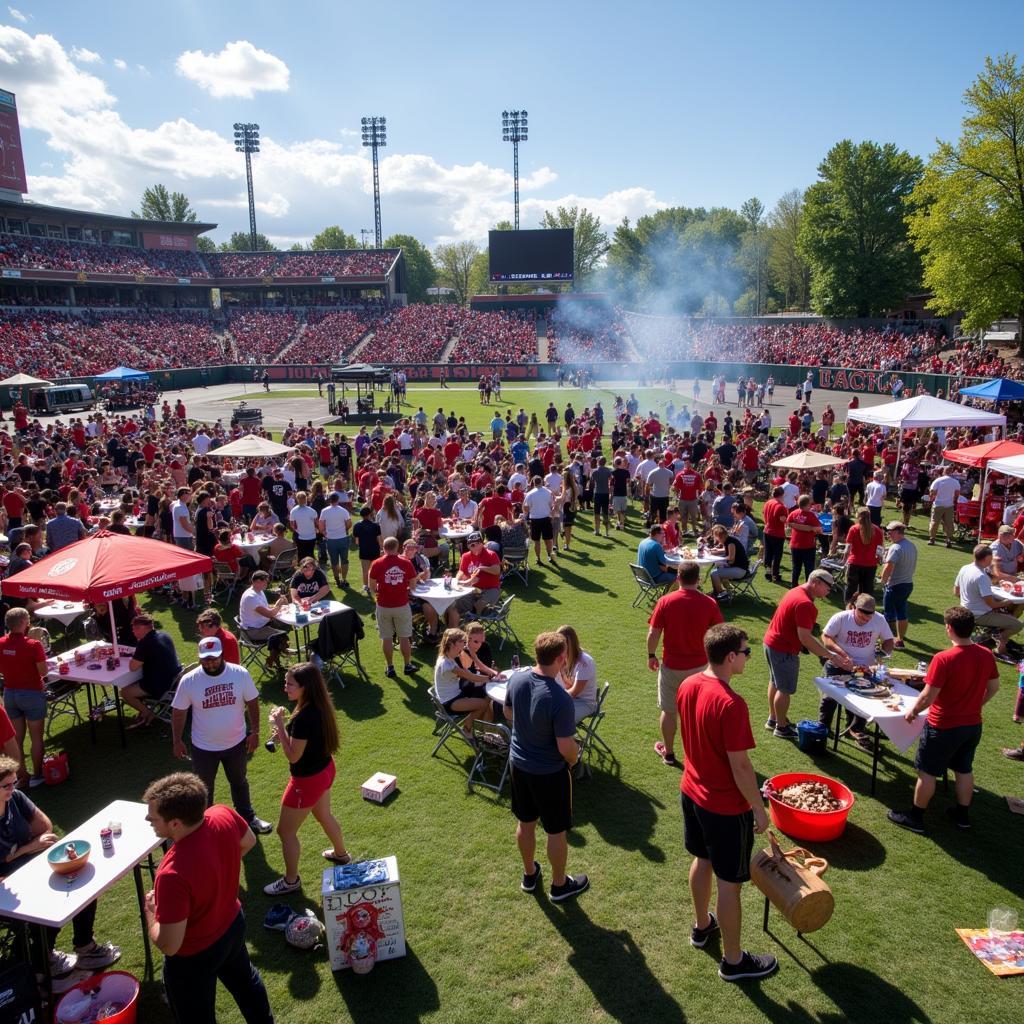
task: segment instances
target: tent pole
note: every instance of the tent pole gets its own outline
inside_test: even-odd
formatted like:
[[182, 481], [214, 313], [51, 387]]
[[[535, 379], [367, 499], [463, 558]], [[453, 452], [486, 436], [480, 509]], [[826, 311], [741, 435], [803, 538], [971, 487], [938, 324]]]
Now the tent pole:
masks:
[[981, 543], [984, 518], [984, 510], [985, 494], [988, 472], [988, 462], [986, 461], [983, 472], [980, 495], [979, 508], [979, 518], [977, 536], [977, 544]]
[[111, 626], [112, 641], [115, 649], [115, 658], [118, 654], [119, 650], [119, 640], [116, 628], [116, 621], [114, 613], [114, 600], [113, 598], [108, 601], [108, 608]]

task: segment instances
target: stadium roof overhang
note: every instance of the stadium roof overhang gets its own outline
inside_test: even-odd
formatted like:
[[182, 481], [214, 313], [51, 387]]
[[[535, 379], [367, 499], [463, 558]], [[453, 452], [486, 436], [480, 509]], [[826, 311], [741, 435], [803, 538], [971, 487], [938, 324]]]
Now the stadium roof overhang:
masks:
[[57, 220], [66, 225], [145, 230], [170, 231], [198, 236], [217, 227], [217, 223], [199, 222], [169, 222], [71, 209], [51, 205], [0, 198], [0, 215]]

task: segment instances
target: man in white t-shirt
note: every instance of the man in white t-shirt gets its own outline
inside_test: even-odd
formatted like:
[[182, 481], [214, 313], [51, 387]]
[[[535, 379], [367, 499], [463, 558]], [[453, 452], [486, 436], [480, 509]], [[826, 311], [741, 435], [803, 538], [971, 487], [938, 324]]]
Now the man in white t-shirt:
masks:
[[790, 472], [787, 476], [786, 483], [782, 485], [783, 491], [781, 498], [781, 502], [787, 510], [792, 511], [796, 506], [801, 492], [797, 482], [798, 478], [798, 474], [794, 472]]
[[939, 523], [943, 525], [946, 537], [946, 547], [951, 549], [954, 533], [956, 504], [960, 494], [959, 482], [947, 474], [946, 467], [940, 466], [937, 476], [932, 480], [929, 489], [932, 500], [929, 534], [929, 545], [934, 545]]
[[877, 526], [881, 526], [883, 504], [887, 493], [884, 481], [884, 474], [880, 469], [873, 473], [872, 480], [866, 484], [864, 491], [864, 503], [869, 510], [872, 523]]
[[998, 629], [997, 659], [1013, 664], [1020, 648], [1016, 646], [1012, 655], [1008, 647], [1011, 637], [1024, 628], [1024, 624], [1011, 613], [1015, 605], [994, 595], [989, 574], [993, 557], [992, 550], [986, 543], [974, 547], [974, 562], [963, 567], [958, 573], [954, 585], [954, 591], [962, 606], [974, 614], [976, 624]]
[[515, 470], [508, 479], [508, 486], [510, 491], [518, 487], [526, 489], [529, 483], [529, 479], [526, 474], [524, 464], [520, 463], [515, 465]]
[[343, 586], [347, 585], [349, 538], [351, 514], [340, 504], [340, 495], [334, 491], [329, 497], [329, 504], [321, 510], [318, 523], [318, 531], [324, 537], [329, 558], [336, 582]]
[[[191, 758], [193, 769], [202, 780], [207, 790], [209, 806], [214, 802], [214, 787], [218, 766], [222, 764], [230, 786], [233, 805], [255, 834], [268, 834], [273, 830], [270, 823], [257, 817], [252, 806], [246, 771], [247, 759], [259, 746], [260, 713], [259, 696], [251, 676], [241, 665], [226, 663], [221, 642], [218, 637], [204, 637], [198, 648], [199, 666], [181, 679], [172, 702], [172, 731], [174, 756], [187, 760], [190, 754], [182, 737], [188, 712], [192, 712], [191, 741]], [[246, 736], [246, 718], [249, 730]]]
[[318, 526], [318, 516], [316, 511], [309, 505], [304, 491], [299, 494], [299, 501], [289, 509], [288, 517], [295, 534], [298, 560], [314, 556]]
[[188, 502], [191, 492], [188, 487], [180, 487], [177, 492], [177, 499], [171, 504], [172, 528], [172, 534], [174, 542], [177, 546], [190, 550], [194, 550], [194, 541], [195, 531]]
[[202, 428], [194, 437], [192, 443], [197, 454], [204, 457], [209, 451], [212, 443], [212, 439]]
[[268, 655], [267, 667], [281, 671], [280, 653], [287, 645], [288, 634], [284, 625], [277, 622], [276, 615], [291, 602], [287, 593], [283, 594], [271, 606], [265, 593], [269, 580], [269, 574], [264, 570], [257, 570], [250, 578], [250, 586], [242, 595], [239, 606], [239, 624], [251, 640], [267, 642]]
[[553, 551], [553, 535], [552, 512], [554, 497], [549, 489], [545, 487], [541, 476], [533, 476], [531, 489], [525, 494], [523, 506], [530, 524], [531, 538], [534, 542], [536, 562], [541, 565], [540, 542], [544, 541], [550, 565], [557, 565]]

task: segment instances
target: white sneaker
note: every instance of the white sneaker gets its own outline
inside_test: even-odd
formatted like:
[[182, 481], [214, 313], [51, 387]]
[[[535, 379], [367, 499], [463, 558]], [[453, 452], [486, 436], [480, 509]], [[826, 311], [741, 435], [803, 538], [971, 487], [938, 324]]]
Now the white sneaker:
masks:
[[54, 949], [50, 955], [50, 972], [52, 977], [60, 977], [69, 973], [76, 968], [78, 961], [77, 955], [73, 953], [68, 953]]
[[290, 883], [283, 877], [265, 886], [263, 891], [266, 895], [273, 896], [281, 895], [296, 891], [301, 889], [301, 877], [297, 877], [294, 883]]

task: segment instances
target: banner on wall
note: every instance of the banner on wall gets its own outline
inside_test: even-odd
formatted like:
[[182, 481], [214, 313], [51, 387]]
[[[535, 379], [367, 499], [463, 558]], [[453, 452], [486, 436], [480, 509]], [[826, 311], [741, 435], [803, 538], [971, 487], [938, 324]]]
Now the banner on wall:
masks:
[[15, 97], [13, 93], [0, 89], [0, 188], [6, 188], [23, 194], [28, 191]]
[[144, 247], [148, 249], [161, 249], [177, 251], [194, 251], [196, 247], [195, 239], [192, 235], [163, 232], [143, 232], [142, 237]]

